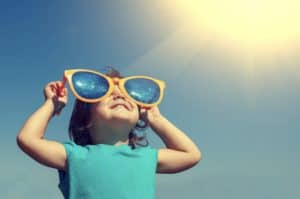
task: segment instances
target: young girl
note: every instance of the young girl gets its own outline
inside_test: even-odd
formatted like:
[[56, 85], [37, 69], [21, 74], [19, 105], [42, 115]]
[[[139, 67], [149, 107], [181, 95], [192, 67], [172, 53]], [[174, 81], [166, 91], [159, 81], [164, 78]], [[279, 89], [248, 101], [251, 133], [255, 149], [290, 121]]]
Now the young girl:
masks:
[[[57, 81], [48, 83], [44, 89], [45, 102], [28, 118], [17, 137], [17, 144], [25, 153], [43, 165], [57, 169], [59, 174], [59, 187], [64, 197], [70, 199], [155, 199], [155, 173], [174, 173], [186, 170], [197, 164], [201, 158], [201, 153], [197, 146], [182, 131], [177, 128], [161, 114], [157, 106], [162, 99], [164, 87], [164, 83], [151, 77], [141, 76], [121, 77], [117, 70], [111, 69], [108, 73], [104, 74], [95, 71], [83, 69], [65, 70], [63, 82]], [[47, 125], [53, 116], [59, 114], [60, 110], [66, 105], [68, 92], [64, 85], [67, 80], [76, 99], [69, 126], [69, 135], [72, 140], [61, 143], [45, 139], [44, 135]], [[145, 140], [145, 136], [138, 136], [137, 131], [148, 126], [160, 137], [167, 148], [156, 149], [140, 142]]]

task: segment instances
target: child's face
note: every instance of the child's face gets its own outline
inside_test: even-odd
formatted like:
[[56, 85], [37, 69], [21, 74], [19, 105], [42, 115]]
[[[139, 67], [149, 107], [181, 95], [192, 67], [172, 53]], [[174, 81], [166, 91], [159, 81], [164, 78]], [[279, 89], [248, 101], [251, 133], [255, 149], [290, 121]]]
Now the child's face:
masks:
[[108, 125], [114, 127], [121, 127], [125, 125], [127, 126], [127, 127], [131, 125], [134, 127], [136, 124], [139, 118], [139, 113], [137, 104], [127, 99], [121, 92], [118, 86], [116, 85], [115, 84], [114, 90], [110, 96], [101, 101], [97, 103], [92, 104], [91, 109], [91, 115], [92, 121], [93, 123], [97, 123], [100, 125]]

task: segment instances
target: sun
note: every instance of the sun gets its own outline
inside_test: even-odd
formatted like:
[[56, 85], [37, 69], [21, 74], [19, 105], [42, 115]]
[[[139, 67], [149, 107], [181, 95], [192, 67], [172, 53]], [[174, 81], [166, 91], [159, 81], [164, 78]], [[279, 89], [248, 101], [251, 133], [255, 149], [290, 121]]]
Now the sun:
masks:
[[180, 10], [186, 25], [192, 28], [191, 30], [198, 32], [199, 36], [215, 42], [218, 45], [224, 45], [232, 50], [255, 54], [266, 54], [286, 49], [300, 44], [300, 0], [241, 0], [212, 0], [208, 1], [198, 0], [184, 0], [175, 2], [172, 6], [174, 10]]

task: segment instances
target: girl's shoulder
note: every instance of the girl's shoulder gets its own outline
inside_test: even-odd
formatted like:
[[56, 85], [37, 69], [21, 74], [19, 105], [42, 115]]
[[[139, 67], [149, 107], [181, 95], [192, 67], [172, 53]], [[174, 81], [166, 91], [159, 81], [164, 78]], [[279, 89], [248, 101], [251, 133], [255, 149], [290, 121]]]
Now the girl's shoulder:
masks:
[[69, 157], [75, 156], [73, 155], [80, 156], [86, 154], [86, 147], [76, 144], [73, 140], [70, 140], [62, 142], [63, 145], [65, 149], [67, 156], [67, 157], [71, 158]]

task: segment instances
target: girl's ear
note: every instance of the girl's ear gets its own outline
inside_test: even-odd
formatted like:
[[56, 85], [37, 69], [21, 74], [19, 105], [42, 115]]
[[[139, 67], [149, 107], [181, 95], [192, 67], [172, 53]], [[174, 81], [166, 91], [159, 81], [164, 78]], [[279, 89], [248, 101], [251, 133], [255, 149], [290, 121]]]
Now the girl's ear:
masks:
[[139, 118], [136, 126], [142, 128], [146, 128], [148, 125], [147, 114], [147, 110], [145, 108], [139, 107]]

